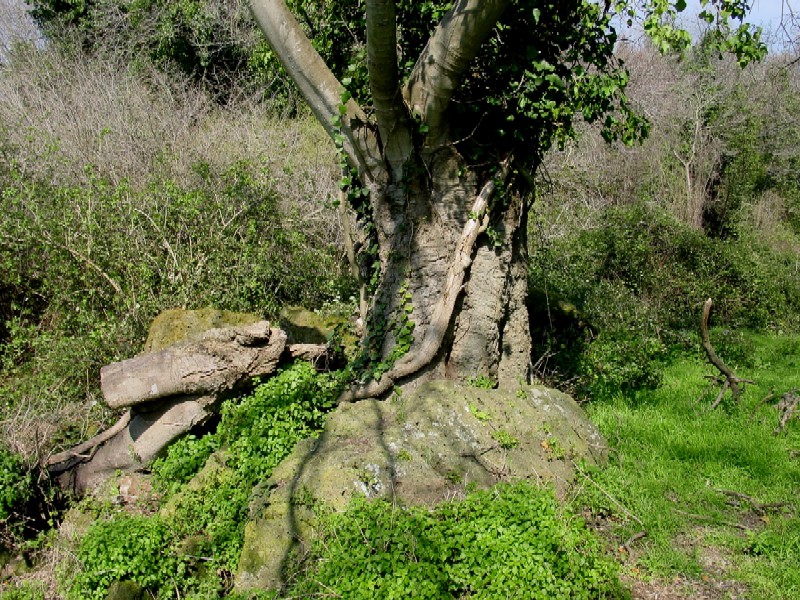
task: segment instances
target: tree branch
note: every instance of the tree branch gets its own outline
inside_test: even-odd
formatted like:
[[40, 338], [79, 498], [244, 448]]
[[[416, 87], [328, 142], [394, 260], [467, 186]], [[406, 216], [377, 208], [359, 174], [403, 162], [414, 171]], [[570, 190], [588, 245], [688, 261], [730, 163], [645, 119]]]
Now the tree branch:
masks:
[[440, 145], [444, 140], [446, 128], [443, 116], [456, 89], [460, 84], [463, 76], [481, 46], [490, 34], [499, 18], [509, 4], [510, 0], [457, 0], [453, 7], [442, 19], [421, 54], [404, 89], [404, 96], [413, 113], [418, 114], [429, 128], [426, 144], [430, 147]]
[[[333, 122], [334, 117], [340, 116], [340, 108], [345, 90], [316, 51], [283, 0], [251, 0], [250, 5], [254, 17], [276, 55], [321, 124], [332, 137], [339, 132]], [[358, 169], [359, 174], [373, 180], [381, 180], [385, 172], [382, 163], [377, 137], [367, 126], [367, 117], [355, 101], [351, 99], [346, 102], [342, 121], [341, 132], [344, 137], [344, 150], [351, 165]]]
[[89, 440], [70, 449], [60, 453], [52, 455], [47, 459], [46, 464], [52, 472], [60, 472], [57, 465], [63, 466], [63, 470], [68, 470], [72, 465], [60, 465], [75, 458], [88, 458], [82, 455], [88, 451], [93, 450], [110, 439], [118, 433], [127, 427], [131, 419], [131, 411], [127, 410], [122, 416], [115, 425], [95, 436]]
[[381, 140], [386, 158], [391, 168], [393, 181], [403, 180], [403, 166], [408, 159], [412, 149], [408, 113], [400, 92], [397, 58], [397, 41], [395, 0], [366, 0], [367, 51], [370, 87]]
[[753, 383], [752, 381], [737, 377], [734, 373], [718, 356], [711, 343], [709, 332], [708, 323], [711, 310], [713, 303], [711, 298], [708, 298], [703, 305], [702, 315], [700, 324], [702, 344], [707, 355], [709, 362], [716, 367], [725, 378], [720, 393], [711, 408], [715, 409], [721, 402], [728, 388], [731, 390], [734, 401], [739, 401], [742, 391], [740, 384]]

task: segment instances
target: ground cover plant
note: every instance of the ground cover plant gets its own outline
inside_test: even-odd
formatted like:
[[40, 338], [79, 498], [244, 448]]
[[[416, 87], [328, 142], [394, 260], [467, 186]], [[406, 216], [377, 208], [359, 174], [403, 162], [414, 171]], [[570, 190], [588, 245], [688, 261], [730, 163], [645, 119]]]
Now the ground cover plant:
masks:
[[551, 491], [529, 483], [519, 482], [472, 494], [462, 501], [446, 502], [434, 510], [399, 507], [385, 501], [356, 501], [345, 513], [330, 516], [295, 581], [286, 596], [300, 598], [331, 594], [348, 598], [487, 598], [515, 597], [538, 598], [612, 598], [625, 597], [617, 579], [615, 562], [603, 554], [594, 535], [584, 527], [581, 519], [567, 513], [560, 508]]
[[[204, 598], [216, 597], [229, 591], [241, 551], [248, 506], [253, 487], [268, 476], [299, 440], [318, 433], [341, 388], [335, 375], [317, 374], [308, 363], [298, 363], [260, 385], [248, 397], [229, 401], [223, 406], [220, 424], [214, 433], [199, 439], [187, 437], [171, 446], [165, 458], [157, 460], [153, 467], [156, 484], [164, 493], [161, 510], [154, 514], [131, 514], [117, 510], [101, 514], [79, 543], [71, 570], [63, 574], [65, 597], [73, 600], [104, 599], [115, 582], [128, 581], [161, 598], [187, 597]], [[202, 468], [204, 472], [190, 485], [183, 485]]]
[[[679, 588], [683, 576], [702, 586], [702, 577], [728, 585], [728, 590], [753, 598], [796, 598], [800, 592], [800, 581], [796, 567], [800, 545], [800, 504], [796, 495], [800, 485], [800, 421], [796, 417], [777, 435], [778, 412], [773, 403], [761, 401], [773, 391], [781, 393], [800, 388], [800, 339], [795, 335], [760, 334], [712, 329], [712, 339], [728, 341], [718, 344], [739, 376], [757, 382], [747, 386], [741, 402], [733, 404], [729, 395], [718, 409], [710, 410], [719, 386], [709, 389], [705, 375], [716, 374], [700, 351], [682, 354], [665, 368], [662, 386], [593, 403], [587, 409], [612, 445], [611, 464], [600, 472], [587, 474], [577, 506], [585, 505], [611, 535], [613, 547], [634, 578], [657, 578]], [[715, 593], [725, 598], [724, 586]]]

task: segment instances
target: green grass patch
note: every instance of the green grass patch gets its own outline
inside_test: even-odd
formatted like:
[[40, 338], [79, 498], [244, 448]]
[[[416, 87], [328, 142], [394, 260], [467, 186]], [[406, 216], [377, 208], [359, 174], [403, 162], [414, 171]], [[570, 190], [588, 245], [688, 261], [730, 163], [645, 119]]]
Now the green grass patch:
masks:
[[719, 388], [709, 389], [705, 376], [717, 373], [699, 354], [678, 356], [665, 368], [662, 385], [657, 390], [644, 390], [591, 405], [588, 410], [612, 445], [611, 464], [601, 472], [589, 476], [579, 501], [590, 506], [597, 515], [608, 516], [616, 543], [622, 543], [641, 530], [647, 534], [637, 547], [637, 566], [649, 574], [666, 577], [679, 573], [697, 576], [709, 569], [703, 554], [711, 547], [723, 552], [731, 564], [726, 573], [714, 575], [742, 581], [750, 588], [752, 598], [800, 598], [800, 505], [797, 494], [800, 487], [800, 419], [794, 418], [783, 433], [774, 434], [778, 419], [774, 403], [760, 401], [769, 393], [800, 389], [800, 337], [714, 331], [711, 340], [726, 338], [718, 353], [727, 361], [725, 348], [737, 375], [757, 382], [747, 386], [741, 402], [734, 404], [728, 397], [717, 410], [709, 410]]

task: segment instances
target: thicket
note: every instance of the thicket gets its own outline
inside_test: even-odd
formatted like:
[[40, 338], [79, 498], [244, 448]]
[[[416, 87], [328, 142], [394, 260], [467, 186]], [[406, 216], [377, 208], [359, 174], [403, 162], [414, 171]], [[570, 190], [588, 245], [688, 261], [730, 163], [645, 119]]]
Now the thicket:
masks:
[[56, 446], [68, 445], [93, 434], [109, 417], [98, 397], [99, 367], [138, 352], [152, 318], [164, 308], [212, 306], [275, 317], [284, 304], [301, 304], [314, 308], [350, 295], [350, 284], [341, 260], [339, 218], [330, 204], [335, 188], [336, 160], [325, 149], [320, 131], [304, 120], [281, 124], [269, 110], [248, 103], [222, 110], [184, 80], [182, 90], [164, 80], [143, 80], [110, 62], [57, 51], [19, 48], [0, 76], [3, 97], [9, 99], [0, 108], [0, 418], [6, 442], [32, 462]]
[[779, 57], [741, 72], [737, 66], [703, 53], [702, 45], [682, 62], [660, 57], [645, 49], [627, 50], [625, 56], [632, 73], [632, 95], [646, 107], [652, 123], [650, 138], [636, 148], [614, 148], [600, 144], [598, 132], [585, 126], [582, 141], [550, 156], [532, 220], [530, 275], [535, 349], [540, 375], [589, 399], [659, 385], [663, 364], [674, 350], [696, 350], [700, 305], [709, 296], [715, 300], [714, 324], [725, 329], [796, 331], [800, 323], [800, 229], [796, 228], [800, 205], [800, 183], [795, 166], [800, 158], [795, 141], [800, 129], [796, 91], [800, 82], [795, 68]]

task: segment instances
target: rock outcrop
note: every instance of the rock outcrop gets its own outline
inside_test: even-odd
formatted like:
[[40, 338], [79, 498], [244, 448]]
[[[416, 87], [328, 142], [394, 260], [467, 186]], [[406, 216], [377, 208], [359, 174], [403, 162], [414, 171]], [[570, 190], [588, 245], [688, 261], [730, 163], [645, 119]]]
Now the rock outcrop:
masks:
[[573, 400], [561, 392], [537, 386], [510, 391], [477, 389], [446, 381], [435, 381], [422, 385], [408, 398], [396, 396], [386, 401], [366, 400], [353, 404], [344, 404], [331, 414], [321, 438], [302, 441], [255, 494], [236, 582], [238, 590], [280, 588], [284, 582], [284, 569], [293, 551], [313, 534], [316, 505], [341, 511], [355, 495], [389, 499], [400, 504], [429, 506], [462, 497], [471, 489], [490, 487], [500, 481], [524, 479], [555, 487], [556, 493], [563, 496], [573, 479], [575, 460], [597, 464], [605, 461], [606, 445], [597, 429]]

